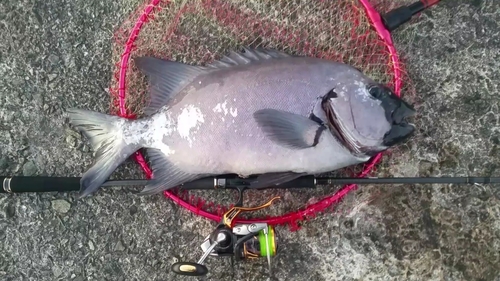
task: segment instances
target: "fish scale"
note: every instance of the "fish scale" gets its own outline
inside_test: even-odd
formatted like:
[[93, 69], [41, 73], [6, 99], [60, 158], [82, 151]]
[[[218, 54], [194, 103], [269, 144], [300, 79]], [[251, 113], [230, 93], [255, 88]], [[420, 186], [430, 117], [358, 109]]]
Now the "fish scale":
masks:
[[207, 66], [195, 66], [149, 57], [135, 58], [136, 65], [149, 78], [151, 101], [145, 111], [147, 115], [137, 120], [125, 120], [119, 117], [78, 109], [68, 110], [71, 123], [89, 138], [97, 152], [95, 162], [83, 176], [81, 183], [81, 197], [96, 190], [123, 161], [138, 149], [145, 148], [153, 170], [153, 180], [140, 194], [153, 194], [205, 176], [224, 174], [237, 174], [241, 176], [261, 174], [251, 187], [259, 187], [285, 182], [306, 174], [316, 174], [331, 171], [367, 161], [372, 155], [385, 149], [408, 138], [415, 128], [403, 119], [414, 114], [413, 108], [397, 97], [386, 87], [377, 83], [353, 67], [346, 64], [316, 58], [293, 56], [273, 50], [243, 48], [245, 52], [233, 52]]

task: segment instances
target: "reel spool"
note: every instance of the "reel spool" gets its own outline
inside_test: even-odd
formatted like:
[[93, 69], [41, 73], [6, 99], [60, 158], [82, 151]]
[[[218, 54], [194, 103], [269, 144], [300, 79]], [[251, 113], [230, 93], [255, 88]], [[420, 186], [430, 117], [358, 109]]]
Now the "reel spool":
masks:
[[224, 214], [221, 221], [211, 233], [206, 237], [201, 245], [203, 252], [202, 257], [196, 262], [179, 262], [175, 263], [171, 266], [171, 270], [176, 274], [188, 276], [205, 276], [208, 272], [208, 268], [203, 264], [208, 256], [223, 257], [230, 257], [234, 258], [238, 261], [263, 257], [267, 257], [270, 273], [271, 271], [271, 257], [276, 255], [278, 248], [278, 237], [275, 228], [271, 225], [261, 222], [233, 224], [233, 220], [242, 212], [247, 212], [256, 211], [270, 206], [274, 200], [281, 198], [275, 197], [261, 206], [250, 208], [241, 207], [237, 206], [233, 207]]

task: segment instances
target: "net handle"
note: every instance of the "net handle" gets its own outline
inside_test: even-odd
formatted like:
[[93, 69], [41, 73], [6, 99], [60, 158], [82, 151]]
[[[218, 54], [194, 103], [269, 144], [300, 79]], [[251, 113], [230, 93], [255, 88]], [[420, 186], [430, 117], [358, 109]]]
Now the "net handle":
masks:
[[[316, 203], [309, 205], [304, 209], [299, 211], [293, 211], [277, 217], [257, 219], [238, 219], [237, 222], [241, 223], [264, 222], [273, 225], [291, 224], [307, 217], [311, 217], [327, 208], [331, 205], [340, 201], [346, 195], [358, 186], [351, 184], [345, 186], [334, 194], [326, 197]], [[125, 106], [126, 85], [125, 81], [133, 45], [143, 26], [146, 22], [155, 8], [160, 4], [161, 0], [153, 0], [145, 7], [143, 12], [136, 22], [128, 38], [124, 51], [122, 52], [119, 77], [119, 102], [120, 116], [125, 117], [129, 116]], [[358, 0], [363, 5], [366, 13], [377, 33], [384, 42], [388, 50], [391, 60], [394, 76], [394, 91], [399, 97], [401, 88], [401, 71], [399, 57], [393, 44], [390, 32], [385, 28], [380, 15], [370, 3], [368, 0]], [[169, 191], [164, 191], [164, 196], [168, 198], [189, 211], [195, 214], [217, 222], [221, 220], [222, 216], [205, 211], [188, 203], [181, 198]], [[145, 173], [147, 179], [151, 179], [152, 175], [152, 171], [147, 164], [144, 157], [141, 152], [135, 152], [134, 157]], [[381, 159], [383, 153], [379, 153], [367, 162], [363, 171], [359, 177], [365, 176]], [[171, 2], [167, 0], [167, 4]]]

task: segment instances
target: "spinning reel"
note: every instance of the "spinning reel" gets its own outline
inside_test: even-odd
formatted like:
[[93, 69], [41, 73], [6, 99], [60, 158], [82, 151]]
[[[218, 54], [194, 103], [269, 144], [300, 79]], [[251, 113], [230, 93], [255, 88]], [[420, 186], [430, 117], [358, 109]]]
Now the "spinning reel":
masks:
[[237, 260], [254, 259], [261, 257], [267, 257], [269, 268], [271, 271], [271, 256], [275, 256], [277, 251], [278, 241], [274, 227], [265, 223], [237, 224], [233, 225], [233, 220], [242, 212], [247, 212], [256, 211], [270, 206], [274, 200], [281, 198], [275, 197], [268, 202], [260, 206], [252, 208], [237, 207], [233, 207], [223, 215], [222, 220], [210, 234], [205, 239], [201, 246], [203, 253], [202, 257], [196, 262], [177, 262], [172, 265], [171, 270], [177, 274], [188, 276], [205, 276], [208, 272], [208, 268], [203, 264], [208, 256], [223, 257], [233, 257]]

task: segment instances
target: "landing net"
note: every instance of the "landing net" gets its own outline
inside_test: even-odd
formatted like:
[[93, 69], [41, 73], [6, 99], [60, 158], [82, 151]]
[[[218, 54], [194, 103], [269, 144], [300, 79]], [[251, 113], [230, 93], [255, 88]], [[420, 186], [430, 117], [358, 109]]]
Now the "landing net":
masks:
[[[250, 1], [222, 0], [197, 0], [183, 1], [149, 0], [140, 5], [122, 24], [115, 34], [113, 48], [113, 58], [116, 63], [110, 89], [112, 97], [110, 112], [126, 118], [139, 118], [147, 101], [147, 79], [134, 65], [133, 58], [146, 55], [193, 64], [205, 64], [219, 58], [230, 50], [239, 50], [242, 46], [274, 48], [292, 54], [312, 56], [348, 63], [360, 69], [374, 79], [385, 83], [393, 89], [398, 96], [403, 92], [406, 98], [414, 92], [404, 70], [404, 66], [393, 44], [391, 36], [382, 24], [380, 15], [399, 6], [409, 4], [411, 0], [390, 1], [386, 0], [315, 0], [254, 0]], [[321, 187], [306, 191], [284, 190], [246, 191], [244, 206], [256, 206], [277, 195], [283, 197], [270, 208], [254, 213], [249, 217], [242, 216], [238, 222], [263, 221], [273, 225], [284, 224], [296, 226], [299, 221], [313, 217], [319, 213], [330, 210], [351, 191], [355, 189], [355, 184], [341, 187]], [[164, 192], [165, 196], [193, 213], [218, 222], [223, 214], [235, 202], [234, 191], [172, 191]], [[380, 153], [365, 164], [336, 171], [333, 175], [364, 177], [370, 175], [383, 157]], [[147, 178], [151, 178], [152, 173], [142, 153], [138, 152], [134, 156]]]

